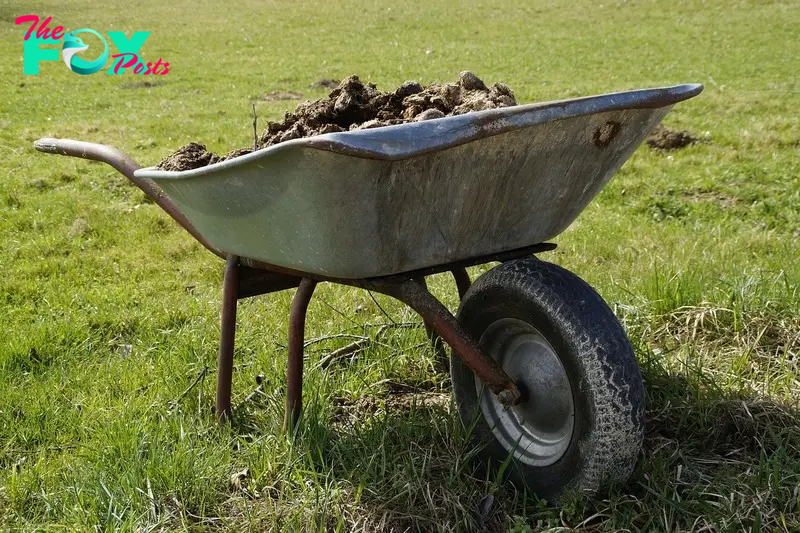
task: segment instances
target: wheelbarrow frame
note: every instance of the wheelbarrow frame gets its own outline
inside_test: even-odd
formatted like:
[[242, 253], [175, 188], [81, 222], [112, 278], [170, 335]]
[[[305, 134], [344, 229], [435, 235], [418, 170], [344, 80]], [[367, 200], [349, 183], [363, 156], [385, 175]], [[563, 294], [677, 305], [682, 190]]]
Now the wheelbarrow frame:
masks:
[[370, 290], [394, 297], [409, 306], [421, 316], [429, 335], [441, 337], [476, 375], [480, 378], [505, 406], [515, 405], [523, 399], [520, 390], [494, 359], [485, 354], [474, 339], [466, 333], [452, 313], [426, 289], [425, 277], [449, 271], [453, 276], [462, 299], [472, 283], [465, 268], [495, 261], [505, 262], [556, 248], [553, 243], [541, 243], [513, 250], [472, 258], [389, 276], [358, 279], [331, 278], [292, 270], [222, 252], [210, 243], [153, 181], [133, 174], [141, 167], [129, 156], [111, 146], [74, 140], [45, 138], [35, 142], [33, 147], [43, 152], [70, 156], [107, 163], [126, 177], [208, 250], [225, 260], [221, 314], [221, 323], [216, 390], [216, 417], [221, 424], [229, 421], [232, 415], [231, 396], [237, 308], [238, 300], [297, 287], [291, 306], [288, 331], [287, 393], [283, 431], [292, 431], [297, 424], [302, 408], [303, 354], [306, 313], [316, 286], [319, 282], [332, 282]]

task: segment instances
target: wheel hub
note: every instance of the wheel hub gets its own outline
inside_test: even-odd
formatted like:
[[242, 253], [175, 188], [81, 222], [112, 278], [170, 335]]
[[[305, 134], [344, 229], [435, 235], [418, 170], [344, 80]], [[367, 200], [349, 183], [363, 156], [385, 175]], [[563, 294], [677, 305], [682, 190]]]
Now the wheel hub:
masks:
[[481, 411], [497, 440], [521, 462], [534, 466], [545, 466], [555, 463], [565, 454], [572, 437], [574, 422], [574, 404], [570, 382], [563, 365], [552, 346], [536, 328], [526, 322], [511, 318], [505, 318], [493, 322], [485, 331], [480, 340], [481, 347], [487, 355], [495, 359], [523, 393], [522, 401], [510, 408], [502, 405], [497, 396], [485, 389], [482, 381], [476, 377], [475, 382], [480, 398]]

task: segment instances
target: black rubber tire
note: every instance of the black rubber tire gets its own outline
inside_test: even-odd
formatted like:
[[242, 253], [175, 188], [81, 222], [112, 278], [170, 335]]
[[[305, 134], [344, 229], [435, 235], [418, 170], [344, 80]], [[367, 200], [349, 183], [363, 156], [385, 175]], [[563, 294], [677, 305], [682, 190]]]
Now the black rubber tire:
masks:
[[[540, 331], [554, 349], [565, 370], [570, 383], [575, 413], [572, 436], [565, 452], [555, 463], [545, 466], [531, 466], [512, 458], [506, 471], [512, 482], [526, 486], [540, 497], [557, 506], [566, 490], [594, 494], [602, 491], [612, 484], [626, 481], [634, 469], [643, 439], [645, 403], [642, 379], [632, 348], [623, 329], [611, 310], [598, 294], [583, 280], [557, 265], [531, 258], [508, 262], [489, 271], [476, 281], [465, 296], [458, 313], [458, 320], [476, 341], [496, 319], [513, 318], [527, 322]], [[481, 411], [474, 374], [457, 355], [451, 354], [451, 371], [453, 390], [458, 411], [464, 426], [472, 429], [472, 436], [481, 446], [482, 459], [495, 468], [509, 460], [510, 453], [494, 436]], [[484, 388], [483, 394], [493, 394]]]

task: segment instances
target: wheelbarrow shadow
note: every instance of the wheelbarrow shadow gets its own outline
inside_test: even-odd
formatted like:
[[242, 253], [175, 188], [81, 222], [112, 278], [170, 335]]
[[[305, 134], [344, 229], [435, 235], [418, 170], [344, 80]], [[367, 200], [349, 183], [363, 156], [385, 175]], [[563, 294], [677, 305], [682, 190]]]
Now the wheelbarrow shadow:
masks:
[[[710, 512], [704, 494], [737, 493], [729, 504], [736, 509], [735, 499], [747, 491], [764, 502], [749, 510], [736, 511], [743, 525], [760, 513], [763, 526], [793, 506], [800, 475], [800, 413], [797, 408], [747, 394], [726, 392], [700, 374], [674, 375], [655, 363], [643, 364], [648, 403], [645, 440], [642, 453], [632, 480], [601, 498], [571, 498], [568, 510], [553, 509], [523, 490], [501, 481], [494, 470], [484, 468], [474, 459], [477, 451], [457, 417], [449, 391], [396, 391], [355, 400], [311, 397], [294, 440], [297, 453], [305, 457], [305, 467], [343, 487], [351, 487], [354, 498], [346, 515], [357, 517], [356, 526], [388, 531], [504, 531], [520, 523], [587, 528], [609, 527], [658, 528], [655, 517], [674, 514], [674, 527], [688, 529]], [[252, 430], [256, 418], [239, 421]], [[675, 514], [672, 502], [680, 502], [681, 512]], [[276, 394], [276, 403], [270, 410], [279, 411]]]
[[[381, 396], [369, 396], [354, 400], [334, 399], [326, 417], [315, 419], [322, 423], [311, 431], [314, 436], [323, 431], [329, 445], [325, 459], [338, 479], [363, 489], [359, 504], [359, 512], [369, 517], [375, 525], [384, 524], [379, 530], [399, 531], [505, 531], [504, 523], [507, 511], [500, 501], [510, 501], [506, 490], [498, 491], [493, 474], [489, 473], [476, 461], [471, 460], [477, 451], [471, 443], [455, 411], [450, 391], [420, 391], [398, 389]], [[486, 499], [491, 494], [492, 502]]]
[[642, 368], [648, 404], [645, 441], [643, 451], [644, 457], [672, 452], [680, 454], [687, 463], [695, 459], [706, 462], [717, 461], [719, 467], [737, 465], [744, 470], [746, 465], [755, 466], [765, 460], [779, 461], [785, 466], [800, 467], [800, 411], [797, 404], [784, 404], [751, 392], [732, 392], [724, 390], [712, 379], [699, 373], [692, 372], [693, 376], [671, 374], [659, 366]]
[[[344, 531], [505, 531], [506, 501], [515, 490], [511, 487], [503, 488], [501, 498], [492, 476], [476, 461], [471, 460], [477, 450], [469, 441], [453, 406], [451, 392], [397, 386], [379, 394], [352, 399], [340, 397], [319, 398], [311, 391], [293, 440], [293, 455], [309, 476], [352, 494], [352, 502], [345, 497], [328, 509], [314, 511], [314, 520], [330, 520], [334, 517], [346, 516], [351, 518]], [[282, 407], [277, 390], [274, 398], [260, 403], [257, 409], [248, 409], [234, 415], [232, 430], [243, 431], [257, 438], [270, 431], [263, 427], [257, 429], [259, 422], [269, 417], [273, 430]], [[334, 531], [336, 525], [325, 523], [316, 526]], [[487, 503], [487, 494], [492, 494], [492, 502]]]
[[[796, 398], [790, 403], [783, 403], [743, 387], [736, 392], [725, 388], [708, 372], [695, 368], [678, 373], [667, 370], [661, 362], [642, 358], [641, 364], [647, 399], [646, 429], [642, 452], [636, 470], [627, 485], [617, 490], [607, 502], [587, 501], [579, 507], [583, 518], [612, 508], [615, 512], [637, 517], [628, 523], [614, 526], [642, 530], [758, 530], [785, 530], [787, 518], [797, 512], [800, 501], [800, 412]], [[714, 523], [722, 518], [726, 523]]]

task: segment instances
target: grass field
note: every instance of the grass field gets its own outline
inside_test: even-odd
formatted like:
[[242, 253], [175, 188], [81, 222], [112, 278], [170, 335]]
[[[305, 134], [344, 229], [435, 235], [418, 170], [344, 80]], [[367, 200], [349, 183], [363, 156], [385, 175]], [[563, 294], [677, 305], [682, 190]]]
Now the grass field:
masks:
[[[800, 1], [631, 1], [441, 2], [209, 2], [88, 2], [44, 0], [26, 5], [0, 4], [0, 494], [0, 530], [459, 531], [800, 531], [800, 223]], [[148, 165], [192, 139], [222, 153], [251, 142], [251, 102], [263, 121], [278, 118], [298, 101], [263, 99], [269, 93], [295, 91], [310, 99], [326, 95], [310, 83], [357, 73], [387, 90], [410, 78], [425, 83], [451, 80], [467, 67], [489, 82], [506, 81], [522, 103], [690, 81], [706, 84], [702, 96], [676, 107], [665, 123], [704, 138], [696, 145], [669, 154], [642, 147], [544, 258], [567, 267], [594, 285], [623, 321], [639, 358], [647, 388], [647, 431], [644, 449], [632, 481], [600, 499], [573, 497], [556, 510], [478, 470], [450, 400], [449, 377], [437, 371], [418, 317], [386, 297], [375, 297], [392, 320], [413, 327], [381, 329], [389, 320], [365, 291], [322, 285], [312, 302], [307, 326], [308, 354], [304, 417], [296, 441], [281, 438], [289, 291], [241, 302], [234, 379], [236, 417], [232, 427], [219, 428], [212, 413], [222, 264], [108, 166], [35, 153], [31, 142], [42, 136], [68, 137], [113, 144]], [[41, 63], [39, 76], [23, 76], [23, 28], [13, 21], [25, 14], [54, 17], [51, 27], [152, 32], [141, 52], [147, 61], [170, 61], [170, 73], [157, 77], [75, 75], [60, 60]], [[319, 369], [320, 358], [349, 342], [341, 333], [368, 336], [374, 341], [357, 357]], [[455, 286], [442, 276], [431, 289], [455, 310]], [[100, 41], [89, 35], [90, 55]]]

